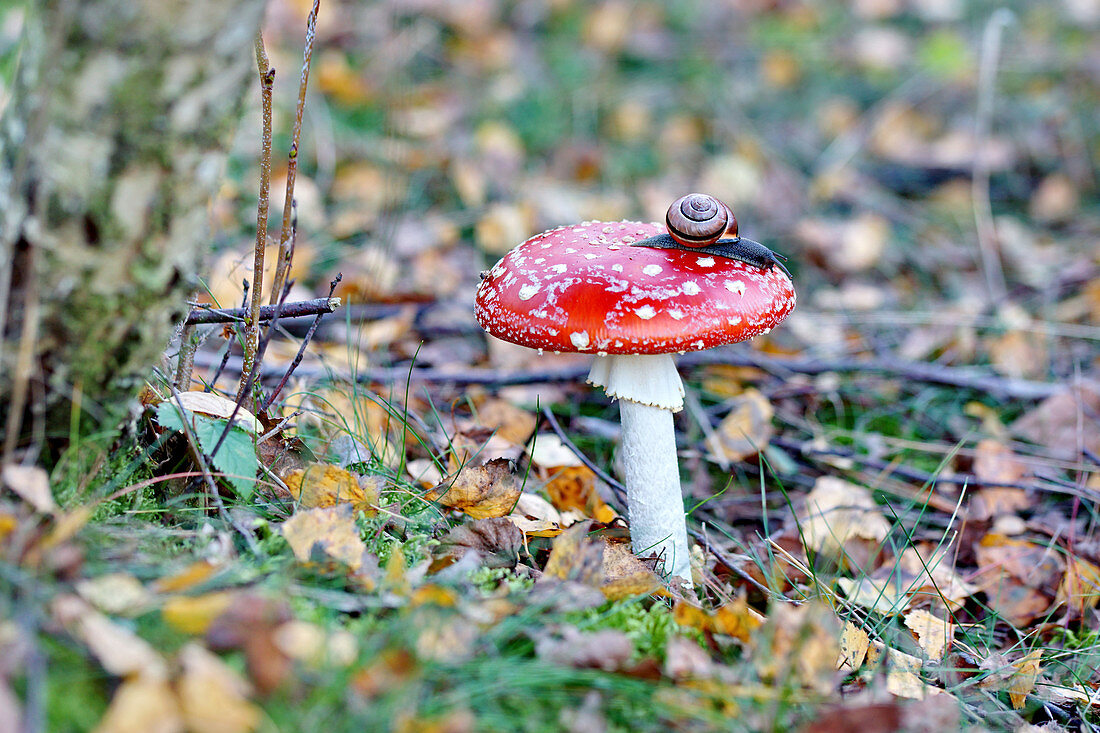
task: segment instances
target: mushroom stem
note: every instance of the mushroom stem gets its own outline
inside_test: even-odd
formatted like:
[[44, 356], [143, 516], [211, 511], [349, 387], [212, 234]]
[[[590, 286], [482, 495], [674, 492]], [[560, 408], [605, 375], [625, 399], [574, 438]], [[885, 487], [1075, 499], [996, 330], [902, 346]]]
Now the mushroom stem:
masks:
[[666, 572], [691, 582], [686, 526], [676, 451], [673, 413], [683, 406], [683, 386], [670, 355], [620, 355], [597, 358], [587, 381], [604, 388], [608, 395], [620, 400], [622, 434], [620, 454], [627, 493], [628, 511], [633, 551], [639, 555], [655, 553], [664, 559]]
[[627, 495], [632, 546], [636, 555], [655, 553], [664, 558], [666, 572], [691, 582], [691, 577], [684, 510], [676, 452], [673, 413], [666, 409], [623, 399], [620, 403], [622, 430], [621, 455]]

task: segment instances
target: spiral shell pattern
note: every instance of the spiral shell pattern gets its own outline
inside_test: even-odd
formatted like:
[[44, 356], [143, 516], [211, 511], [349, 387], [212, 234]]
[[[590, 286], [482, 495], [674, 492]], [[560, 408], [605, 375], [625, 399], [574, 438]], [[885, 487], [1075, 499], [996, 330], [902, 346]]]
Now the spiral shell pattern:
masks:
[[690, 247], [702, 247], [712, 245], [729, 232], [734, 237], [738, 236], [736, 219], [727, 205], [715, 198], [706, 194], [692, 193], [678, 199], [670, 206], [666, 215], [666, 223], [670, 236], [679, 244]]

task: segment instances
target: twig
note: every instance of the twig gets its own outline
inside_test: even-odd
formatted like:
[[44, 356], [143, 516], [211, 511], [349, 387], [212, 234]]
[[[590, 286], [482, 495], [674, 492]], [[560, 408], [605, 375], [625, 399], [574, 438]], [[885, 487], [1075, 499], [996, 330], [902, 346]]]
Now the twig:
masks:
[[[334, 312], [341, 304], [340, 297], [325, 297], [301, 301], [297, 301], [284, 304], [279, 314], [280, 318], [293, 318]], [[206, 308], [198, 308], [189, 312], [184, 325], [193, 325], [242, 322], [247, 316], [250, 309], [242, 308], [224, 309]], [[272, 320], [279, 308], [275, 304], [260, 307], [258, 315], [258, 323]]]
[[990, 303], [996, 303], [1003, 299], [1006, 293], [1006, 282], [998, 252], [999, 248], [989, 195], [990, 179], [990, 167], [988, 157], [989, 140], [994, 100], [996, 70], [1004, 28], [1015, 19], [1014, 14], [1005, 8], [999, 8], [990, 17], [984, 29], [979, 72], [979, 92], [975, 123], [975, 154], [972, 181], [972, 199], [977, 237]]
[[[979, 368], [954, 367], [888, 358], [874, 359], [827, 359], [771, 357], [745, 350], [718, 348], [702, 352], [693, 352], [679, 358], [679, 365], [683, 367], [717, 364], [756, 367], [780, 376], [795, 374], [815, 375], [827, 372], [856, 373], [875, 373], [917, 382], [931, 383], [983, 392], [1003, 399], [1040, 400], [1063, 391], [1067, 388], [1060, 384], [1001, 377]], [[578, 381], [590, 370], [590, 364], [573, 364], [553, 368], [515, 372], [501, 372], [493, 369], [471, 368], [460, 371], [425, 368], [383, 367], [358, 371], [353, 375], [343, 375], [361, 382], [394, 383], [408, 378], [414, 381], [461, 385], [480, 384], [500, 386]], [[308, 377], [325, 377], [334, 375], [333, 370], [323, 367], [312, 367], [298, 371]], [[200, 365], [209, 363], [202, 353], [195, 358]], [[231, 360], [230, 368], [240, 369], [240, 362]], [[275, 370], [265, 370], [269, 375]]]
[[[252, 282], [252, 294], [249, 312], [245, 319], [245, 335], [243, 375], [248, 375], [253, 371], [259, 343], [259, 322], [258, 318], [262, 297], [262, 280], [267, 234], [271, 169], [272, 125], [272, 90], [276, 71], [271, 68], [261, 35], [257, 33], [255, 41], [255, 50], [261, 86], [262, 114], [263, 120], [260, 174], [260, 185], [257, 210], [257, 225]], [[242, 382], [237, 401], [242, 401], [246, 385]]]
[[689, 527], [688, 532], [703, 545], [705, 549], [737, 575], [763, 592], [769, 599], [774, 597], [786, 599], [780, 594], [762, 584], [741, 568], [739, 563], [721, 548], [712, 543], [705, 533]]
[[[323, 317], [327, 311], [317, 312], [313, 322], [304, 337], [297, 353], [278, 384], [262, 405], [262, 410], [266, 410], [275, 400], [303, 359], [305, 351]], [[330, 283], [330, 296], [327, 300], [339, 302], [339, 298], [332, 298], [331, 294], [342, 278], [342, 274], [337, 274], [336, 278]]]
[[[225, 369], [231, 354], [233, 338], [231, 336], [226, 338], [226, 343], [222, 358], [219, 364], [204, 390], [208, 392], [212, 391], [218, 380]], [[243, 289], [242, 304], [242, 309], [249, 303], [249, 283], [247, 279], [242, 280]], [[240, 337], [240, 329], [233, 329], [235, 334]]]
[[194, 365], [194, 359], [200, 340], [193, 325], [185, 323], [180, 332], [180, 341], [176, 372], [174, 383], [178, 390], [186, 390], [190, 386]]
[[314, 0], [312, 8], [308, 16], [297, 105], [288, 160], [285, 195], [281, 229], [279, 254], [271, 289], [270, 304], [275, 304], [280, 296], [288, 273], [293, 250], [293, 243], [290, 235], [299, 145], [306, 98], [310, 64], [315, 36], [316, 23], [319, 10], [320, 0]]
[[616, 498], [624, 509], [628, 506], [625, 486], [607, 473], [584, 454], [567, 436], [548, 406], [543, 406], [542, 411], [545, 418], [553, 431], [566, 447], [588, 468], [592, 471], [611, 488]]

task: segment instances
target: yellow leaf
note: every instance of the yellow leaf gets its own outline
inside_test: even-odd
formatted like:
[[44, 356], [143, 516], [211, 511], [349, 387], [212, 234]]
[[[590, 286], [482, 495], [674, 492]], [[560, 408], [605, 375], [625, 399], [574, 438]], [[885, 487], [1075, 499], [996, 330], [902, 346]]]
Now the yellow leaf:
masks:
[[76, 596], [64, 595], [55, 599], [52, 609], [55, 618], [75, 637], [87, 647], [108, 673], [118, 677], [132, 677], [141, 676], [151, 679], [166, 679], [167, 668], [160, 654], [144, 640], [128, 629], [113, 622]]
[[24, 466], [10, 463], [4, 465], [0, 476], [5, 487], [27, 502], [39, 513], [52, 513], [57, 509], [49, 485], [49, 477], [44, 469], [34, 466]]
[[1095, 608], [1100, 597], [1100, 568], [1093, 564], [1076, 556], [1068, 555], [1066, 559], [1066, 571], [1058, 588], [1056, 602], [1060, 604], [1065, 603], [1072, 618], [1078, 618], [1082, 616], [1085, 608]]
[[294, 498], [300, 502], [300, 506], [307, 509], [334, 506], [340, 504], [350, 504], [355, 511], [362, 511], [369, 515], [376, 514], [382, 480], [377, 477], [359, 476], [337, 466], [329, 464], [313, 463], [302, 468], [291, 471], [283, 479]]
[[520, 496], [520, 486], [512, 470], [511, 462], [505, 459], [494, 459], [482, 466], [467, 465], [460, 470], [451, 483], [438, 486], [425, 495], [426, 499], [435, 501], [444, 506], [458, 509], [477, 519], [505, 516], [511, 512]]
[[618, 517], [617, 513], [603, 501], [596, 488], [596, 474], [584, 465], [564, 467], [558, 470], [546, 485], [545, 489], [555, 508], [562, 512], [577, 510], [587, 516], [606, 524]]
[[184, 721], [175, 695], [166, 680], [138, 677], [126, 681], [118, 688], [104, 716], [95, 729], [95, 733], [183, 733]]
[[211, 623], [231, 605], [235, 594], [227, 591], [209, 593], [194, 597], [177, 597], [169, 599], [162, 609], [162, 616], [166, 623], [183, 633], [195, 635], [205, 634]]
[[1016, 671], [1009, 680], [1008, 692], [1014, 710], [1018, 710], [1024, 707], [1027, 695], [1032, 692], [1039, 674], [1042, 655], [1042, 649], [1035, 649], [1014, 664]]
[[816, 482], [812, 491], [806, 496], [805, 505], [799, 516], [806, 549], [863, 569], [877, 553], [889, 530], [889, 525], [866, 488], [831, 476], [821, 476]]
[[719, 425], [709, 446], [710, 455], [719, 461], [736, 462], [757, 454], [766, 447], [774, 431], [772, 424], [774, 409], [766, 397], [756, 389], [750, 388], [733, 398], [732, 408]]
[[197, 586], [209, 579], [221, 567], [213, 563], [204, 560], [193, 563], [178, 573], [161, 578], [152, 584], [152, 591], [160, 593], [173, 593], [185, 591]]
[[251, 692], [248, 683], [216, 656], [197, 643], [190, 643], [180, 652], [181, 674], [177, 686], [180, 703], [189, 731], [193, 733], [245, 733], [253, 730], [260, 724], [261, 711], [247, 699]]
[[649, 594], [661, 587], [661, 581], [652, 570], [645, 565], [634, 555], [626, 544], [622, 543], [604, 541], [603, 564], [604, 581], [600, 589], [608, 600], [615, 601]]
[[317, 560], [317, 554], [341, 562], [354, 572], [360, 568], [366, 547], [360, 538], [354, 520], [352, 507], [348, 504], [341, 504], [334, 507], [320, 508], [297, 512], [282, 525], [282, 533], [290, 545], [297, 559], [304, 563]]
[[864, 630], [850, 622], [846, 622], [840, 638], [837, 669], [849, 672], [859, 670], [867, 656], [868, 649], [870, 642], [868, 635]]
[[707, 610], [683, 600], [678, 600], [673, 609], [674, 620], [680, 625], [694, 628], [702, 631], [722, 634], [735, 637], [743, 641], [748, 641], [752, 632], [763, 624], [765, 618], [749, 606], [745, 598], [739, 598], [712, 611]]
[[903, 619], [906, 626], [916, 635], [918, 643], [932, 661], [940, 661], [945, 653], [954, 636], [954, 624], [935, 616], [925, 609], [915, 609], [905, 614]]

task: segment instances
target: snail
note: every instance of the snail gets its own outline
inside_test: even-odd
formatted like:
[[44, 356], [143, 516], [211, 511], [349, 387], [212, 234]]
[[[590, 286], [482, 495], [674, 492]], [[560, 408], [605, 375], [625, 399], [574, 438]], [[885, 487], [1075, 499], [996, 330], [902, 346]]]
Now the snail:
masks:
[[666, 224], [670, 236], [678, 243], [687, 247], [704, 247], [715, 243], [728, 233], [731, 238], [737, 239], [737, 220], [727, 205], [712, 196], [698, 193], [693, 193], [676, 200], [669, 208], [666, 215]]
[[756, 242], [739, 236], [736, 218], [727, 205], [715, 198], [705, 194], [693, 193], [676, 200], [669, 208], [666, 217], [667, 234], [662, 234], [637, 242], [632, 246], [641, 246], [684, 250], [710, 254], [740, 261], [764, 270], [769, 270], [776, 266], [790, 278], [790, 273], [781, 261], [787, 258]]

